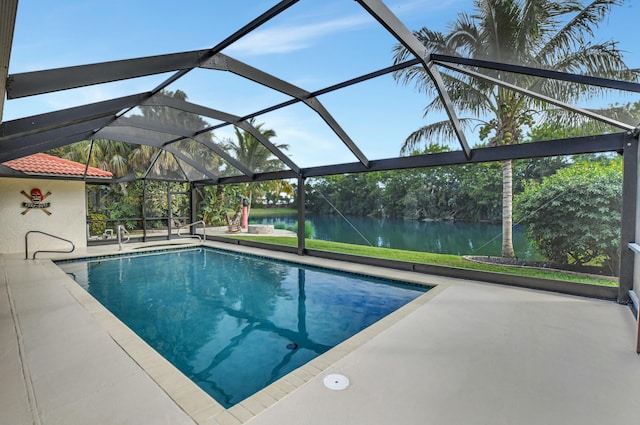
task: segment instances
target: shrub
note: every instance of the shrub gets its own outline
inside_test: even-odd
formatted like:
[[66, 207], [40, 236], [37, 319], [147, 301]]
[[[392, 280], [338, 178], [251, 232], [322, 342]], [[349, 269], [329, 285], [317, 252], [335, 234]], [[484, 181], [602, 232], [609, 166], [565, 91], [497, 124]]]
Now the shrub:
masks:
[[305, 238], [309, 238], [309, 239], [314, 237], [316, 232], [315, 229], [313, 222], [306, 220], [304, 224], [305, 230]]
[[107, 225], [106, 219], [107, 219], [106, 215], [94, 213], [89, 213], [89, 217], [91, 221], [89, 224], [89, 232], [91, 236], [101, 236], [105, 232]]
[[580, 162], [560, 170], [555, 174], [545, 178], [539, 183], [529, 183], [523, 192], [515, 198], [514, 207], [516, 220], [527, 226], [527, 231], [538, 251], [549, 260], [564, 263], [574, 263], [580, 265], [598, 259], [613, 272], [617, 272], [620, 240], [620, 229], [622, 202], [622, 161], [612, 161], [609, 165], [593, 162]]
[[[304, 224], [305, 230], [305, 238], [312, 238], [315, 234], [315, 227], [313, 223], [311, 221], [305, 220]], [[298, 222], [295, 222], [293, 225], [288, 227], [287, 230], [297, 233], [298, 229]]]

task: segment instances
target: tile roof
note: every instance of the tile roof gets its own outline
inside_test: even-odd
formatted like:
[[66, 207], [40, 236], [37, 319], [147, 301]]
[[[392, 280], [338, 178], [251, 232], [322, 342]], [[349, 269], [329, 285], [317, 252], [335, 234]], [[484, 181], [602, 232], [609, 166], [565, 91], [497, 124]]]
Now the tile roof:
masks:
[[[85, 165], [80, 163], [41, 153], [34, 154], [2, 163], [4, 165], [17, 171], [23, 172], [27, 174], [48, 175], [75, 176], [83, 176], [85, 173]], [[93, 167], [88, 167], [87, 172], [88, 177], [110, 178], [114, 175], [110, 172]]]

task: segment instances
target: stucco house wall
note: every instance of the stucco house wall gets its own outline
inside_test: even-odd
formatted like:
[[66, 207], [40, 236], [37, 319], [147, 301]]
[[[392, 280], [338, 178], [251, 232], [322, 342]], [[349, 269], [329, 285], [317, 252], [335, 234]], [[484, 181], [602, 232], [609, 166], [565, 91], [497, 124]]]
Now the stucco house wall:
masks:
[[[72, 241], [76, 247], [86, 247], [86, 214], [85, 183], [81, 181], [33, 179], [19, 178], [0, 178], [0, 221], [2, 236], [0, 240], [0, 254], [19, 253], [25, 253], [25, 235], [27, 231], [37, 230], [49, 233]], [[29, 257], [35, 250], [50, 249], [69, 249], [70, 244], [38, 234], [30, 234], [29, 239]], [[41, 209], [34, 208], [27, 210], [21, 203], [30, 201], [21, 191], [29, 194], [33, 188], [39, 188], [43, 194], [52, 193], [43, 201], [52, 203], [47, 209], [51, 214], [49, 215]]]

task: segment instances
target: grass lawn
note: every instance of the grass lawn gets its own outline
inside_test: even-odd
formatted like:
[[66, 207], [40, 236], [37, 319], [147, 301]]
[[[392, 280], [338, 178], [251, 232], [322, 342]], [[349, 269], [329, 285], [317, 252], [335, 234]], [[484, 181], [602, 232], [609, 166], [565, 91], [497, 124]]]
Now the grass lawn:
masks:
[[[366, 246], [309, 239], [305, 239], [306, 248], [312, 249], [394, 260], [478, 270], [517, 275], [577, 282], [607, 286], [618, 286], [617, 282], [613, 282], [609, 280], [586, 277], [576, 274], [530, 268], [503, 266], [477, 263], [465, 259], [461, 256], [420, 252]], [[296, 237], [278, 236], [263, 237], [259, 236], [235, 235], [229, 237], [267, 243], [290, 246], [298, 246]]]
[[297, 216], [297, 210], [290, 208], [251, 208], [249, 215], [250, 218], [260, 218], [271, 217], [286, 216], [290, 215], [293, 216]]

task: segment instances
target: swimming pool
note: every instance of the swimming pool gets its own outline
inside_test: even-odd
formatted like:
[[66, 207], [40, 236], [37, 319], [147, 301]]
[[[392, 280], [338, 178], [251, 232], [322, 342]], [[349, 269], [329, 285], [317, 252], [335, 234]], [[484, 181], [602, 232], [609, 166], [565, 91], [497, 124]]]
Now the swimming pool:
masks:
[[396, 282], [206, 248], [194, 248], [102, 258], [84, 261], [62, 262], [57, 264], [125, 324], [223, 406], [230, 407], [335, 346], [430, 289]]

